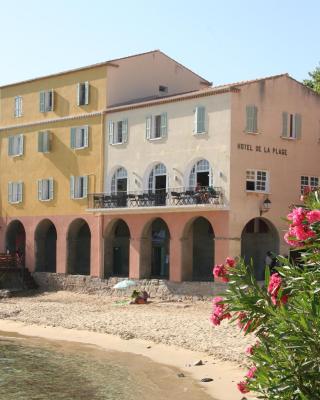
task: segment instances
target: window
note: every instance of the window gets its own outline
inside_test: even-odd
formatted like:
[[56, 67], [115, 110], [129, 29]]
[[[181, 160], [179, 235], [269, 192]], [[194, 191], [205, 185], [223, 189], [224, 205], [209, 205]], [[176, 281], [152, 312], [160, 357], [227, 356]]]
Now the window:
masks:
[[71, 176], [70, 179], [70, 197], [73, 199], [80, 199], [85, 198], [87, 197], [88, 187], [88, 176]]
[[14, 204], [21, 203], [23, 199], [23, 183], [21, 182], [9, 182], [8, 185], [8, 199], [9, 203]]
[[21, 117], [23, 114], [23, 107], [22, 97], [20, 96], [16, 96], [14, 100], [14, 116], [17, 117]]
[[194, 125], [194, 133], [197, 134], [201, 134], [206, 133], [206, 129], [205, 118], [206, 116], [205, 107], [201, 106], [197, 106], [195, 110]]
[[89, 127], [87, 126], [83, 126], [79, 127], [73, 127], [71, 128], [70, 139], [71, 143], [70, 145], [72, 149], [80, 149], [87, 148], [89, 139], [88, 137], [89, 135]]
[[213, 184], [213, 176], [212, 169], [209, 162], [207, 160], [203, 159], [198, 161], [198, 162], [194, 164], [190, 172], [189, 179], [189, 186], [190, 190], [194, 190], [199, 184], [202, 187], [206, 187], [214, 185]]
[[40, 94], [40, 112], [46, 112], [53, 111], [54, 109], [54, 90], [52, 89], [48, 91], [41, 91]]
[[126, 143], [128, 139], [128, 122], [127, 118], [122, 120], [116, 122], [116, 123], [113, 121], [109, 121], [108, 125], [109, 143], [112, 144], [119, 144]]
[[146, 119], [146, 138], [149, 140], [163, 138], [167, 136], [167, 113], [162, 113], [162, 114], [151, 116], [147, 116]]
[[246, 173], [246, 191], [259, 192], [266, 192], [269, 190], [268, 173], [267, 171], [253, 170], [247, 170]]
[[255, 105], [247, 105], [246, 108], [246, 132], [249, 133], [258, 133], [257, 122], [258, 109], [257, 108]]
[[286, 112], [282, 112], [282, 138], [295, 139], [301, 139], [301, 115], [299, 114], [290, 114]]
[[46, 153], [50, 152], [51, 145], [50, 144], [50, 132], [48, 131], [44, 131], [42, 132], [38, 132], [38, 152]]
[[8, 155], [11, 156], [19, 156], [23, 155], [24, 149], [24, 138], [23, 134], [18, 134], [20, 135], [9, 136], [8, 139]]
[[82, 83], [78, 83], [77, 88], [77, 104], [78, 106], [87, 105], [89, 104], [89, 82], [86, 82]]
[[53, 179], [51, 178], [47, 178], [49, 179], [44, 179], [38, 180], [38, 200], [43, 201], [48, 201], [53, 199]]
[[168, 93], [168, 87], [163, 85], [159, 85], [159, 92], [164, 93]]
[[112, 194], [123, 193], [127, 193], [127, 172], [125, 168], [121, 167], [116, 170], [116, 171], [112, 177], [111, 184], [111, 192]]
[[313, 190], [319, 187], [319, 178], [314, 176], [301, 176], [300, 184], [300, 188], [301, 194], [304, 194], [306, 190], [310, 189]]

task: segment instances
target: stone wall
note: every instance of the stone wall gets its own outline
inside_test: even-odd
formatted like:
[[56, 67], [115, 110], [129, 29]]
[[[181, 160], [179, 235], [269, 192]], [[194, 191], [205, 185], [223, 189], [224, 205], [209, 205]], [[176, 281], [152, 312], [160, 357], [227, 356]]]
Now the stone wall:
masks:
[[139, 290], [145, 290], [149, 293], [151, 297], [168, 300], [178, 300], [189, 299], [196, 300], [207, 299], [224, 291], [226, 286], [220, 283], [208, 282], [187, 282], [177, 283], [164, 280], [152, 279], [136, 280], [136, 286], [129, 287], [128, 289], [113, 289], [113, 286], [118, 282], [125, 279], [113, 277], [108, 279], [103, 279], [91, 276], [73, 275], [69, 275], [53, 273], [35, 272], [32, 276], [41, 290], [49, 291], [66, 290], [83, 293], [107, 295], [117, 297], [129, 297], [134, 289]]

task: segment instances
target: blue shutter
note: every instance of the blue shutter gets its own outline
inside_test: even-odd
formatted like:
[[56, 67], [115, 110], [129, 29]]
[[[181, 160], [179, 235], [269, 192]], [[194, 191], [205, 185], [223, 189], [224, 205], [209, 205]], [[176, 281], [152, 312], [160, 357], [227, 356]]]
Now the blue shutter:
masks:
[[8, 202], [11, 203], [13, 202], [13, 182], [9, 182], [8, 185]]
[[18, 155], [23, 155], [24, 153], [24, 136], [25, 135], [21, 134], [19, 135], [18, 136]]
[[18, 201], [20, 204], [23, 200], [23, 182], [19, 181], [17, 186], [18, 188]]
[[76, 147], [76, 128], [74, 127], [72, 127], [70, 133], [70, 147], [73, 149], [77, 148]]
[[84, 137], [83, 139], [84, 147], [88, 147], [89, 145], [89, 126], [85, 126], [83, 127], [84, 129], [83, 131]]
[[201, 106], [197, 106], [199, 107], [196, 107], [195, 116], [195, 133], [204, 133], [205, 131], [205, 107]]
[[9, 136], [8, 139], [8, 154], [9, 156], [13, 156], [14, 154], [14, 136]]
[[42, 201], [40, 200], [42, 200], [42, 196], [43, 190], [42, 191], [43, 182], [42, 180], [38, 180], [38, 200]]
[[146, 119], [146, 139], [150, 139], [151, 138], [152, 122], [152, 116], [147, 116]]
[[87, 197], [88, 191], [88, 176], [84, 176], [82, 177], [83, 179], [83, 190], [82, 197], [85, 198]]
[[38, 152], [43, 152], [44, 150], [44, 132], [38, 132]]
[[161, 137], [166, 137], [167, 135], [167, 113], [162, 113], [161, 116]]
[[114, 142], [114, 123], [113, 121], [109, 121], [108, 124], [108, 132], [109, 140], [109, 144], [113, 144]]
[[77, 104], [79, 107], [80, 103], [80, 95], [81, 85], [79, 82], [77, 85]]
[[49, 178], [49, 199], [52, 200], [54, 196], [54, 183], [53, 178]]
[[40, 93], [40, 99], [39, 104], [40, 112], [45, 112], [45, 93], [46, 92], [42, 91]]
[[74, 176], [70, 176], [70, 198], [73, 199], [75, 198], [75, 178]]
[[85, 87], [85, 105], [88, 105], [89, 103], [89, 88], [90, 90], [89, 82], [86, 82], [84, 83]]
[[124, 119], [122, 122], [122, 142], [125, 143], [128, 141], [128, 119]]

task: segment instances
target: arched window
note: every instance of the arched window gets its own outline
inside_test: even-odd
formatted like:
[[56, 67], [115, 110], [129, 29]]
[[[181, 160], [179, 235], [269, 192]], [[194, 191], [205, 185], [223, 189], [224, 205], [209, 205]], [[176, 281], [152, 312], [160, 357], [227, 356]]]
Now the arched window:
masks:
[[206, 187], [211, 186], [213, 185], [212, 172], [212, 170], [208, 161], [204, 159], [202, 159], [197, 162], [192, 168], [189, 177], [189, 185], [190, 189], [194, 189], [197, 185], [198, 184], [202, 187]]
[[116, 170], [116, 171], [113, 176], [111, 182], [111, 192], [112, 194], [125, 193], [127, 192], [127, 172], [125, 168], [121, 167]]
[[161, 163], [160, 163], [156, 165], [155, 166], [150, 173], [148, 183], [148, 187], [149, 191], [154, 193], [155, 192], [159, 190], [165, 190], [167, 187], [167, 173], [165, 165]]

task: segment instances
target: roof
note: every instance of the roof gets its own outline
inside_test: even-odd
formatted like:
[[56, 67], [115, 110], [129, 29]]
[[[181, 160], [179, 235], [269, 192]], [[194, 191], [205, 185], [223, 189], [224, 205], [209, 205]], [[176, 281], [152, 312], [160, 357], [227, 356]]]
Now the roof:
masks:
[[154, 53], [158, 53], [163, 55], [176, 63], [189, 71], [199, 77], [204, 84], [211, 85], [211, 83], [191, 70], [170, 57], [161, 51], [157, 49], [150, 51], [136, 54], [110, 60], [85, 66], [56, 73], [34, 78], [8, 84], [0, 86], [0, 89], [21, 84], [33, 82], [39, 80], [45, 79], [58, 76], [72, 73], [98, 67], [105, 66], [119, 67], [117, 62], [128, 59]]

